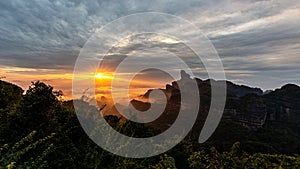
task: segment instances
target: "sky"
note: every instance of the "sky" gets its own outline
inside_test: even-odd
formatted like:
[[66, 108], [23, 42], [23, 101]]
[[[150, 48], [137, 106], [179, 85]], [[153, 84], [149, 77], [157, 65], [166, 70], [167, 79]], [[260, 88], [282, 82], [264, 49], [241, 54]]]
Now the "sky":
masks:
[[[219, 55], [223, 64], [227, 79], [239, 84], [244, 84], [255, 87], [259, 87], [265, 90], [277, 88], [287, 83], [300, 84], [300, 4], [298, 0], [189, 0], [184, 1], [180, 0], [130, 0], [126, 1], [108, 0], [1, 0], [0, 4], [0, 77], [5, 80], [19, 85], [27, 89], [31, 81], [40, 80], [52, 85], [57, 89], [63, 90], [66, 96], [70, 97], [72, 88], [72, 76], [75, 63], [81, 49], [93, 33], [107, 24], [121, 17], [142, 12], [160, 12], [174, 15], [183, 18], [198, 27], [204, 35], [208, 37], [211, 41]], [[164, 45], [172, 44], [172, 41], [164, 41]], [[125, 43], [122, 47], [129, 48]]]

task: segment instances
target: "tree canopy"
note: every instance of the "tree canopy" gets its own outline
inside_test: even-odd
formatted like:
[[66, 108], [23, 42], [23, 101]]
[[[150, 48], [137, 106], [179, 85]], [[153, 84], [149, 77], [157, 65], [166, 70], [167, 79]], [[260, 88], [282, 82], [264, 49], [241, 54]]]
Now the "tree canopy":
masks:
[[[247, 153], [244, 149], [247, 145], [244, 139], [250, 133], [241, 128], [240, 137], [236, 135], [234, 136], [229, 133], [235, 126], [225, 123], [220, 124], [222, 130], [218, 129], [217, 134], [225, 139], [227, 134], [234, 138], [241, 139], [241, 141], [232, 139], [226, 144], [224, 139], [219, 142], [214, 141], [214, 138], [204, 145], [200, 145], [187, 138], [174, 148], [164, 154], [145, 159], [133, 159], [116, 156], [102, 149], [90, 140], [90, 138], [85, 134], [78, 121], [73, 105], [73, 101], [63, 101], [58, 98], [62, 95], [62, 91], [55, 91], [52, 86], [39, 81], [32, 83], [26, 93], [18, 86], [2, 81], [0, 81], [0, 119], [1, 123], [0, 128], [0, 168], [6, 168], [10, 169], [17, 168], [118, 168], [162, 169], [169, 168], [244, 168], [300, 168], [300, 160], [299, 156], [295, 155], [290, 156], [278, 153], [269, 154], [265, 153]], [[141, 137], [148, 137], [160, 133], [146, 124], [135, 123], [130, 121], [123, 120], [119, 117], [113, 115], [105, 116], [106, 121], [116, 130], [128, 136]], [[256, 133], [257, 142], [263, 140], [264, 133], [270, 133], [269, 129], [265, 129]], [[299, 140], [295, 139], [295, 144], [291, 143], [289, 146], [297, 145]], [[289, 131], [278, 128], [278, 132]], [[229, 149], [223, 148], [230, 144]], [[277, 139], [282, 139], [279, 137], [271, 137]], [[225, 131], [230, 131], [226, 134]]]

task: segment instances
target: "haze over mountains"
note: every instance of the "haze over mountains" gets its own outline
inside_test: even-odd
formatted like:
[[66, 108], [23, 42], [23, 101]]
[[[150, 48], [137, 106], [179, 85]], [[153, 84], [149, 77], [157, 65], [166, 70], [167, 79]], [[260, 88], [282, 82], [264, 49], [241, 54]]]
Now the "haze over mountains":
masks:
[[[243, 145], [243, 149], [249, 152], [278, 153], [292, 154], [299, 153], [300, 145], [300, 86], [293, 84], [287, 84], [275, 90], [264, 92], [260, 89], [242, 85], [238, 85], [226, 80], [227, 90], [227, 98], [224, 112], [222, 118], [218, 127], [209, 140], [202, 145], [205, 147], [214, 146], [221, 150], [227, 150], [235, 141], [240, 141]], [[173, 124], [177, 117], [181, 106], [185, 106], [184, 100], [181, 104], [181, 98], [180, 91], [178, 87], [178, 83], [186, 82], [184, 87], [189, 88], [190, 75], [182, 71], [180, 80], [167, 84], [164, 89], [158, 89], [165, 93], [167, 100], [166, 108], [159, 118], [149, 123], [150, 126], [162, 132], [168, 129]], [[211, 100], [211, 82], [217, 83], [224, 83], [224, 81], [206, 80], [196, 79], [200, 93], [191, 92], [188, 94], [200, 94], [200, 106], [198, 116], [192, 129], [188, 137], [197, 142], [198, 138], [208, 114]], [[129, 109], [136, 109], [143, 112], [150, 108], [160, 104], [160, 102], [148, 100], [150, 94], [154, 89], [150, 89], [138, 98], [130, 101], [132, 105]], [[106, 115], [112, 114], [119, 116], [118, 110], [125, 111], [128, 107], [117, 104], [118, 111], [115, 105], [107, 105], [101, 112]]]
[[[259, 88], [253, 88], [248, 86], [235, 84], [229, 81], [226, 81], [227, 89], [227, 99], [223, 117], [223, 119], [229, 119], [238, 124], [245, 126], [250, 129], [256, 129], [263, 126], [268, 121], [283, 121], [287, 123], [292, 123], [300, 125], [300, 87], [293, 84], [287, 84], [273, 91], [264, 92]], [[162, 130], [166, 129], [173, 123], [176, 118], [181, 105], [180, 91], [177, 82], [183, 82], [186, 84], [183, 86], [188, 88], [191, 77], [185, 72], [181, 70], [181, 79], [166, 85], [165, 89], [158, 89], [165, 93], [167, 100], [167, 105], [163, 114], [155, 121], [151, 122], [152, 126], [156, 127]], [[203, 80], [196, 78], [200, 94], [200, 106], [198, 124], [201, 126], [205, 119], [210, 106], [211, 96], [211, 82], [217, 83], [224, 83], [224, 81], [216, 81], [211, 79]], [[159, 101], [149, 101], [149, 94], [155, 89], [149, 89], [146, 93], [135, 99], [131, 100], [133, 107], [140, 111], [145, 111], [151, 107], [150, 102], [153, 104], [159, 104]], [[105, 114], [111, 114], [118, 115], [118, 111], [127, 109], [128, 108], [117, 103], [118, 110], [117, 110], [115, 105], [111, 105], [107, 104], [102, 113]], [[101, 105], [105, 104], [105, 99], [103, 98]]]
[[[225, 108], [222, 119], [218, 127], [209, 140], [200, 146], [208, 147], [213, 146], [221, 150], [227, 150], [237, 141], [241, 142], [245, 151], [249, 152], [294, 154], [300, 153], [300, 87], [293, 84], [289, 84], [264, 94], [261, 89], [238, 85], [227, 81], [227, 99]], [[182, 71], [181, 74], [181, 79], [166, 85], [165, 89], [158, 89], [164, 92], [167, 99], [166, 108], [159, 118], [147, 124], [150, 127], [160, 132], [167, 130], [177, 118], [179, 110], [183, 105], [188, 110], [188, 106], [183, 102], [181, 105], [181, 94], [177, 84], [185, 82], [184, 87], [189, 88], [189, 81], [192, 80], [189, 75]], [[217, 83], [224, 83], [224, 81], [202, 80], [196, 78], [200, 94], [200, 105], [198, 116], [194, 125], [188, 136], [190, 139], [197, 141], [200, 132], [206, 119], [208, 111], [210, 107], [211, 95], [211, 82]], [[8, 105], [18, 105], [23, 92], [22, 88], [7, 82], [0, 81], [1, 97], [7, 104], [0, 105], [0, 109], [5, 110], [9, 108], [15, 110], [14, 106], [4, 107]], [[151, 104], [147, 102], [149, 95], [153, 89], [150, 89], [138, 98], [131, 100], [133, 107], [130, 107], [142, 111], [147, 111], [150, 107], [161, 103], [157, 100], [150, 100]], [[104, 108], [101, 113], [107, 115], [120, 115], [116, 109], [116, 105], [108, 105], [102, 105]], [[72, 101], [66, 101], [62, 103], [73, 110], [73, 105]], [[195, 95], [199, 94], [192, 91], [188, 91], [190, 95]], [[128, 108], [119, 104], [117, 104], [124, 110]], [[104, 97], [101, 103], [102, 104], [106, 101]], [[112, 119], [116, 119], [112, 116]]]

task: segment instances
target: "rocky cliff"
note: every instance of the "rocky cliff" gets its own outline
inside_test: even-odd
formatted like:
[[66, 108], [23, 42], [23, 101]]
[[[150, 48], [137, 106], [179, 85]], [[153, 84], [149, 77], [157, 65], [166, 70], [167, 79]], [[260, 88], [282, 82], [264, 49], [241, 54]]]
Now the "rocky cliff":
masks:
[[[287, 123], [298, 123], [300, 126], [300, 87], [296, 85], [290, 84], [286, 85], [281, 88], [265, 94], [261, 89], [235, 84], [229, 81], [226, 81], [227, 89], [227, 100], [223, 116], [223, 120], [229, 120], [233, 122], [244, 126], [250, 129], [256, 129], [261, 127], [267, 123], [267, 121], [283, 121]], [[196, 80], [199, 89], [199, 93], [191, 92], [191, 95], [196, 94], [200, 94], [200, 106], [198, 118], [195, 125], [196, 130], [200, 130], [205, 120], [210, 107], [211, 97], [211, 81], [218, 85], [218, 83], [224, 83], [224, 81], [216, 81], [211, 79], [203, 80], [197, 78], [193, 79], [185, 72], [181, 70], [181, 79], [166, 85], [165, 89], [159, 89], [164, 92], [168, 100], [166, 108], [162, 115], [156, 120], [150, 123], [153, 126], [162, 130], [166, 130], [175, 120], [181, 107], [181, 92], [178, 83], [181, 83], [184, 88], [189, 89], [190, 81]], [[143, 111], [147, 110], [150, 106], [148, 103], [136, 100], [132, 100], [132, 105], [137, 109]], [[149, 89], [144, 95], [140, 96], [146, 100], [153, 89]]]

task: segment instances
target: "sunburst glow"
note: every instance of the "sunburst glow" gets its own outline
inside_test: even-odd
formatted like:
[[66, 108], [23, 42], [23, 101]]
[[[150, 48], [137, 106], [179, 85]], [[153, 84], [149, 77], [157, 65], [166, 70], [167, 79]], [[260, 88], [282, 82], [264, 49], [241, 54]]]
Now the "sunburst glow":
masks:
[[95, 74], [95, 78], [98, 79], [111, 79], [112, 77], [100, 72], [99, 72]]

